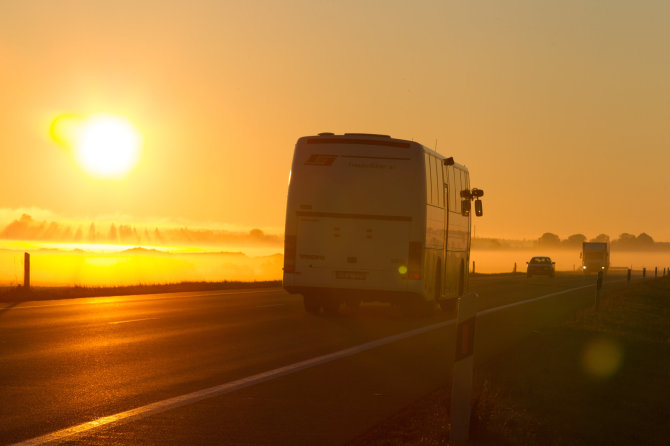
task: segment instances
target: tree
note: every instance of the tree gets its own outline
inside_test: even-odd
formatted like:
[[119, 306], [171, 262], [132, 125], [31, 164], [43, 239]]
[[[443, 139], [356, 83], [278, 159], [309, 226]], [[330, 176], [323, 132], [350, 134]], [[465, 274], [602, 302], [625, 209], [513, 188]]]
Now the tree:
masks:
[[619, 237], [616, 241], [616, 243], [619, 247], [624, 248], [631, 248], [635, 246], [635, 242], [636, 238], [635, 235], [628, 233], [621, 233]]
[[594, 238], [589, 241], [594, 242], [602, 242], [606, 243], [610, 241], [610, 237], [606, 234], [600, 234]]
[[565, 245], [571, 247], [581, 246], [584, 241], [586, 241], [587, 237], [583, 234], [573, 234], [568, 237], [564, 242]]
[[654, 241], [652, 237], [645, 233], [642, 233], [637, 236], [636, 240], [636, 246], [641, 247], [651, 247], [654, 243]]
[[538, 240], [538, 245], [542, 247], [556, 247], [560, 245], [560, 239], [558, 235], [551, 233], [544, 233]]

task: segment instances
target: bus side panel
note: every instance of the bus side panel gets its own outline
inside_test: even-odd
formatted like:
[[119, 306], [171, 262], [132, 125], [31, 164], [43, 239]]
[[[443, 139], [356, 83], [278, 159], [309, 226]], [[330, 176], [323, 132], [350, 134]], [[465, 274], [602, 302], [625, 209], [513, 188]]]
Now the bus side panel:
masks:
[[437, 265], [444, 265], [443, 254], [443, 250], [445, 242], [445, 209], [429, 205], [426, 208], [426, 234], [424, 264], [424, 296], [426, 300], [434, 300], [436, 291], [435, 288], [437, 278], [437, 274], [441, 274], [442, 267]]

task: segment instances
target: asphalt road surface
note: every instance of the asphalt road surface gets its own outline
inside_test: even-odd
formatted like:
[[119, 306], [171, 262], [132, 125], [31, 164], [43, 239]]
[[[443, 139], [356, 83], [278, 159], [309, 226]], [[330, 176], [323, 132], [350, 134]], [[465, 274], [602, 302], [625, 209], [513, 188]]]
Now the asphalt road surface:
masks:
[[[52, 441], [81, 444], [343, 444], [429, 392], [449, 382], [454, 352], [455, 322], [438, 311], [426, 318], [407, 317], [388, 305], [363, 304], [359, 310], [333, 318], [305, 314], [301, 299], [278, 288], [247, 290], [179, 293], [0, 304], [0, 444], [41, 444]], [[555, 278], [512, 276], [485, 276], [471, 279], [471, 290], [479, 293], [475, 356], [476, 364], [504, 354], [506, 347], [535, 329], [559, 322], [572, 312], [594, 301], [595, 277], [561, 273]], [[606, 277], [604, 290], [625, 287], [624, 277], [611, 274]]]

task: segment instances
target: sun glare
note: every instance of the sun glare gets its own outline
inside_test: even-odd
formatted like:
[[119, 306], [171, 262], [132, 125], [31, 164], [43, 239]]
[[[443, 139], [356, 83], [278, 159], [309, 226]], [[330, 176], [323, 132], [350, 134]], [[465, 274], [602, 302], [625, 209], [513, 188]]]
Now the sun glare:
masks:
[[77, 141], [76, 154], [79, 162], [86, 171], [95, 176], [106, 178], [116, 178], [125, 176], [135, 165], [138, 159], [139, 143], [139, 135], [131, 123], [122, 118], [106, 115], [98, 115], [89, 119], [84, 125]]
[[126, 118], [105, 114], [95, 114], [83, 120], [74, 115], [62, 115], [55, 119], [50, 128], [51, 137], [54, 141], [72, 151], [77, 162], [88, 174], [100, 178], [123, 178], [134, 168], [138, 161], [141, 140], [139, 132]]

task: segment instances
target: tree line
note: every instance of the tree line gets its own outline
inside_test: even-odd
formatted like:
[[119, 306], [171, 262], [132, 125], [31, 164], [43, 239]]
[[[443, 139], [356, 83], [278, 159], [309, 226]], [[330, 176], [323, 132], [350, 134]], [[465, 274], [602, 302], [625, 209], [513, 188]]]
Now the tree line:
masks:
[[568, 248], [581, 247], [583, 242], [603, 242], [610, 243], [613, 248], [628, 249], [649, 249], [657, 247], [669, 245], [668, 243], [658, 243], [648, 234], [644, 232], [636, 235], [629, 233], [621, 233], [618, 238], [611, 240], [608, 234], [600, 234], [593, 238], [588, 239], [586, 235], [580, 233], [571, 235], [565, 239], [561, 239], [557, 234], [546, 232], [539, 237], [538, 242], [538, 246], [548, 248], [566, 247]]

